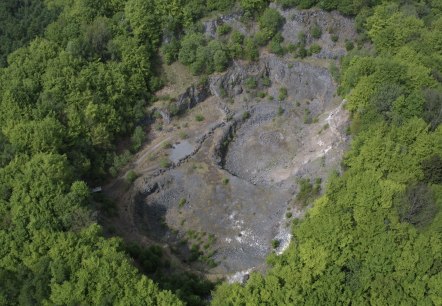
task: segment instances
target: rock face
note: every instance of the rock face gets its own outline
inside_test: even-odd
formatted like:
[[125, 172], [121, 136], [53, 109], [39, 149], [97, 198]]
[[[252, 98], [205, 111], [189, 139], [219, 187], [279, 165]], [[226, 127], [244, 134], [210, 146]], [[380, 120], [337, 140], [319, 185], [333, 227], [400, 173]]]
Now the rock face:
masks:
[[182, 113], [194, 107], [199, 103], [207, 99], [210, 95], [209, 87], [207, 81], [205, 83], [198, 86], [192, 86], [187, 89], [186, 92], [179, 96], [176, 103], [178, 109], [180, 113]]

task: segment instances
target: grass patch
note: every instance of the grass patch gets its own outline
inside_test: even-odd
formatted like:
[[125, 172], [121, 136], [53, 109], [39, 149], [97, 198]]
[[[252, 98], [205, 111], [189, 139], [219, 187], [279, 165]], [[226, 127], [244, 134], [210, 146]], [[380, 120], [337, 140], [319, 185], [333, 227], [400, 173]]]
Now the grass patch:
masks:
[[169, 159], [165, 158], [164, 158], [160, 160], [160, 167], [165, 168], [167, 168], [171, 166], [171, 163]]
[[195, 119], [197, 122], [201, 122], [205, 120], [205, 117], [203, 115], [199, 114], [198, 113], [195, 117]]
[[180, 199], [178, 204], [179, 208], [182, 208], [187, 202], [188, 201], [184, 198], [182, 198]]

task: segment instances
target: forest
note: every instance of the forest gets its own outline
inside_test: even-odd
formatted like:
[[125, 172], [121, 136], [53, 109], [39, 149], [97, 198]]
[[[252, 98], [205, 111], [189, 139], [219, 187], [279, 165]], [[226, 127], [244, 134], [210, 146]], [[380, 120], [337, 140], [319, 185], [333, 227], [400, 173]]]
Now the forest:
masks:
[[[131, 141], [129, 156], [137, 151], [144, 141], [146, 108], [156, 100], [155, 92], [163, 86], [163, 79], [157, 69], [161, 57], [167, 64], [178, 61], [203, 78], [211, 73], [225, 71], [234, 60], [256, 61], [262, 48], [279, 55], [290, 53], [301, 59], [316, 52], [302, 45], [286, 46], [279, 32], [283, 19], [265, 0], [72, 0], [10, 0], [0, 3], [0, 241], [0, 305], [296, 305], [371, 304], [442, 305], [442, 2], [438, 0], [344, 0], [275, 0], [277, 6], [305, 9], [316, 7], [329, 11], [335, 10], [356, 20], [359, 39], [342, 60], [336, 74], [339, 95], [347, 100], [346, 108], [351, 112], [351, 147], [342, 162], [345, 172], [331, 174], [326, 190], [303, 219], [292, 221], [293, 238], [288, 250], [281, 255], [271, 254], [266, 261], [270, 267], [265, 274], [253, 273], [246, 284], [208, 283], [188, 277], [177, 282], [145, 273], [137, 262], [140, 251], [127, 246], [121, 238], [106, 237], [93, 212], [107, 209], [90, 191], [118, 170], [127, 158], [117, 150], [117, 143], [125, 138]], [[202, 34], [201, 19], [217, 12], [241, 11], [243, 19], [259, 22], [259, 31], [251, 38], [225, 27], [218, 36], [228, 35], [228, 40], [208, 39]], [[149, 252], [146, 265], [156, 266], [155, 257]]]

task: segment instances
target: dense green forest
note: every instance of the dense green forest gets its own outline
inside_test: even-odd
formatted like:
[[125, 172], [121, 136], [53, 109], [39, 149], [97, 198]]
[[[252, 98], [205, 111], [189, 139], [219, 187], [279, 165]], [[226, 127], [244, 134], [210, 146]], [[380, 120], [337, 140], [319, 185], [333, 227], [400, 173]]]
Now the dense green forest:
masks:
[[[122, 158], [116, 153], [116, 142], [123, 138], [133, 138], [133, 152], [141, 146], [140, 131], [147, 106], [154, 101], [153, 93], [163, 85], [156, 68], [161, 56], [168, 63], [178, 60], [194, 73], [203, 75], [225, 70], [232, 59], [257, 60], [260, 46], [267, 46], [274, 53], [294, 52], [300, 58], [309, 53], [302, 45], [289, 48], [283, 45], [278, 31], [283, 21], [266, 0], [150, 0], [45, 0], [24, 1], [3, 1], [0, 5], [0, 121], [0, 304], [93, 305], [97, 304], [160, 305], [203, 304], [206, 293], [213, 287], [157, 284], [135, 267], [132, 252], [118, 238], [105, 238], [92, 212], [100, 208], [92, 198], [89, 187], [115, 171]], [[271, 267], [266, 275], [253, 274], [245, 286], [222, 284], [213, 292], [213, 305], [348, 304], [442, 304], [442, 64], [442, 6], [441, 1], [277, 0], [281, 6], [307, 8], [314, 6], [355, 16], [362, 42], [342, 60], [339, 94], [347, 99], [347, 108], [352, 112], [352, 147], [343, 161], [346, 172], [330, 176], [326, 193], [315, 204], [304, 220], [293, 223], [293, 243], [282, 256], [271, 255], [268, 260]], [[245, 37], [226, 28], [219, 33], [219, 39], [207, 40], [202, 34], [200, 19], [212, 12], [232, 9], [243, 11], [243, 18], [258, 21], [261, 30], [253, 37]]]

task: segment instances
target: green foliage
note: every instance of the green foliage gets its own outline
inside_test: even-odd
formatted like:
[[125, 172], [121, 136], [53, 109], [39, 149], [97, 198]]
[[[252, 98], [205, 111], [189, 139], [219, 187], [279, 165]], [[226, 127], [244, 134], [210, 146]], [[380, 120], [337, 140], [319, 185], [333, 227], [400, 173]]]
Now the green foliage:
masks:
[[272, 38], [269, 44], [269, 48], [272, 53], [276, 54], [281, 56], [284, 55], [285, 51], [281, 44], [283, 40], [283, 39], [280, 33], [278, 33]]
[[277, 249], [280, 245], [280, 241], [275, 239], [273, 241], [272, 239], [271, 245], [272, 243], [272, 248], [275, 249]]
[[0, 27], [2, 30], [0, 36], [0, 67], [6, 66], [7, 62], [6, 60], [8, 55], [15, 50], [25, 45], [34, 38], [40, 35], [42, 35], [46, 26], [55, 20], [60, 10], [56, 8], [51, 8], [42, 0], [25, 1], [5, 0], [0, 2]]
[[197, 122], [201, 122], [205, 120], [204, 116], [200, 114], [196, 114], [198, 115], [195, 115], [195, 119]]
[[310, 47], [310, 53], [313, 54], [317, 54], [321, 52], [321, 47], [317, 44], [312, 44]]
[[137, 126], [134, 130], [131, 139], [132, 150], [134, 151], [138, 151], [141, 147], [146, 137], [145, 133], [142, 127], [141, 126]]
[[248, 38], [245, 39], [244, 44], [244, 55], [246, 59], [252, 61], [256, 61], [259, 57], [259, 51], [258, 46], [253, 38], [248, 37]]
[[315, 25], [311, 28], [310, 32], [311, 36], [316, 39], [318, 39], [322, 36], [322, 32], [321, 28], [317, 25]]
[[199, 33], [191, 33], [189, 34], [184, 36], [181, 41], [181, 48], [179, 52], [179, 61], [185, 65], [189, 65], [195, 62], [196, 61], [197, 49], [200, 48], [205, 45], [206, 41], [203, 35]]
[[281, 5], [284, 9], [286, 9], [294, 7], [298, 4], [298, 1], [296, 0], [277, 0], [276, 2]]
[[253, 90], [251, 89], [256, 89], [258, 85], [258, 83], [255, 77], [248, 77], [245, 81], [244, 83], [247, 89]]
[[171, 165], [171, 163], [169, 159], [165, 158], [164, 158], [160, 160], [160, 167], [165, 168], [169, 168]]
[[288, 96], [287, 88], [286, 87], [283, 87], [279, 88], [278, 100], [282, 101], [286, 99]]
[[132, 183], [138, 178], [138, 174], [135, 171], [131, 170], [126, 174], [126, 180], [128, 183]]
[[178, 207], [180, 208], [184, 207], [184, 206], [187, 202], [188, 201], [184, 198], [181, 198], [178, 203]]
[[345, 47], [347, 51], [350, 51], [354, 49], [354, 43], [351, 41], [347, 40], [345, 43]]
[[181, 46], [179, 41], [173, 38], [170, 42], [162, 45], [161, 50], [164, 57], [165, 63], [170, 64], [174, 62], [179, 59], [178, 58], [180, 49]]
[[225, 35], [231, 32], [232, 28], [227, 24], [223, 24], [219, 26], [218, 26], [216, 30], [218, 35], [221, 36]]
[[230, 9], [234, 6], [235, 2], [235, 0], [207, 0], [207, 6], [210, 10], [214, 10], [225, 11]]
[[243, 9], [253, 14], [256, 14], [260, 12], [266, 8], [269, 2], [268, 0], [239, 0], [240, 4]]
[[279, 12], [275, 9], [271, 8], [267, 8], [262, 14], [259, 18], [259, 22], [260, 30], [268, 35], [269, 39], [275, 35], [280, 29], [283, 25], [285, 21], [284, 17], [279, 14]]

